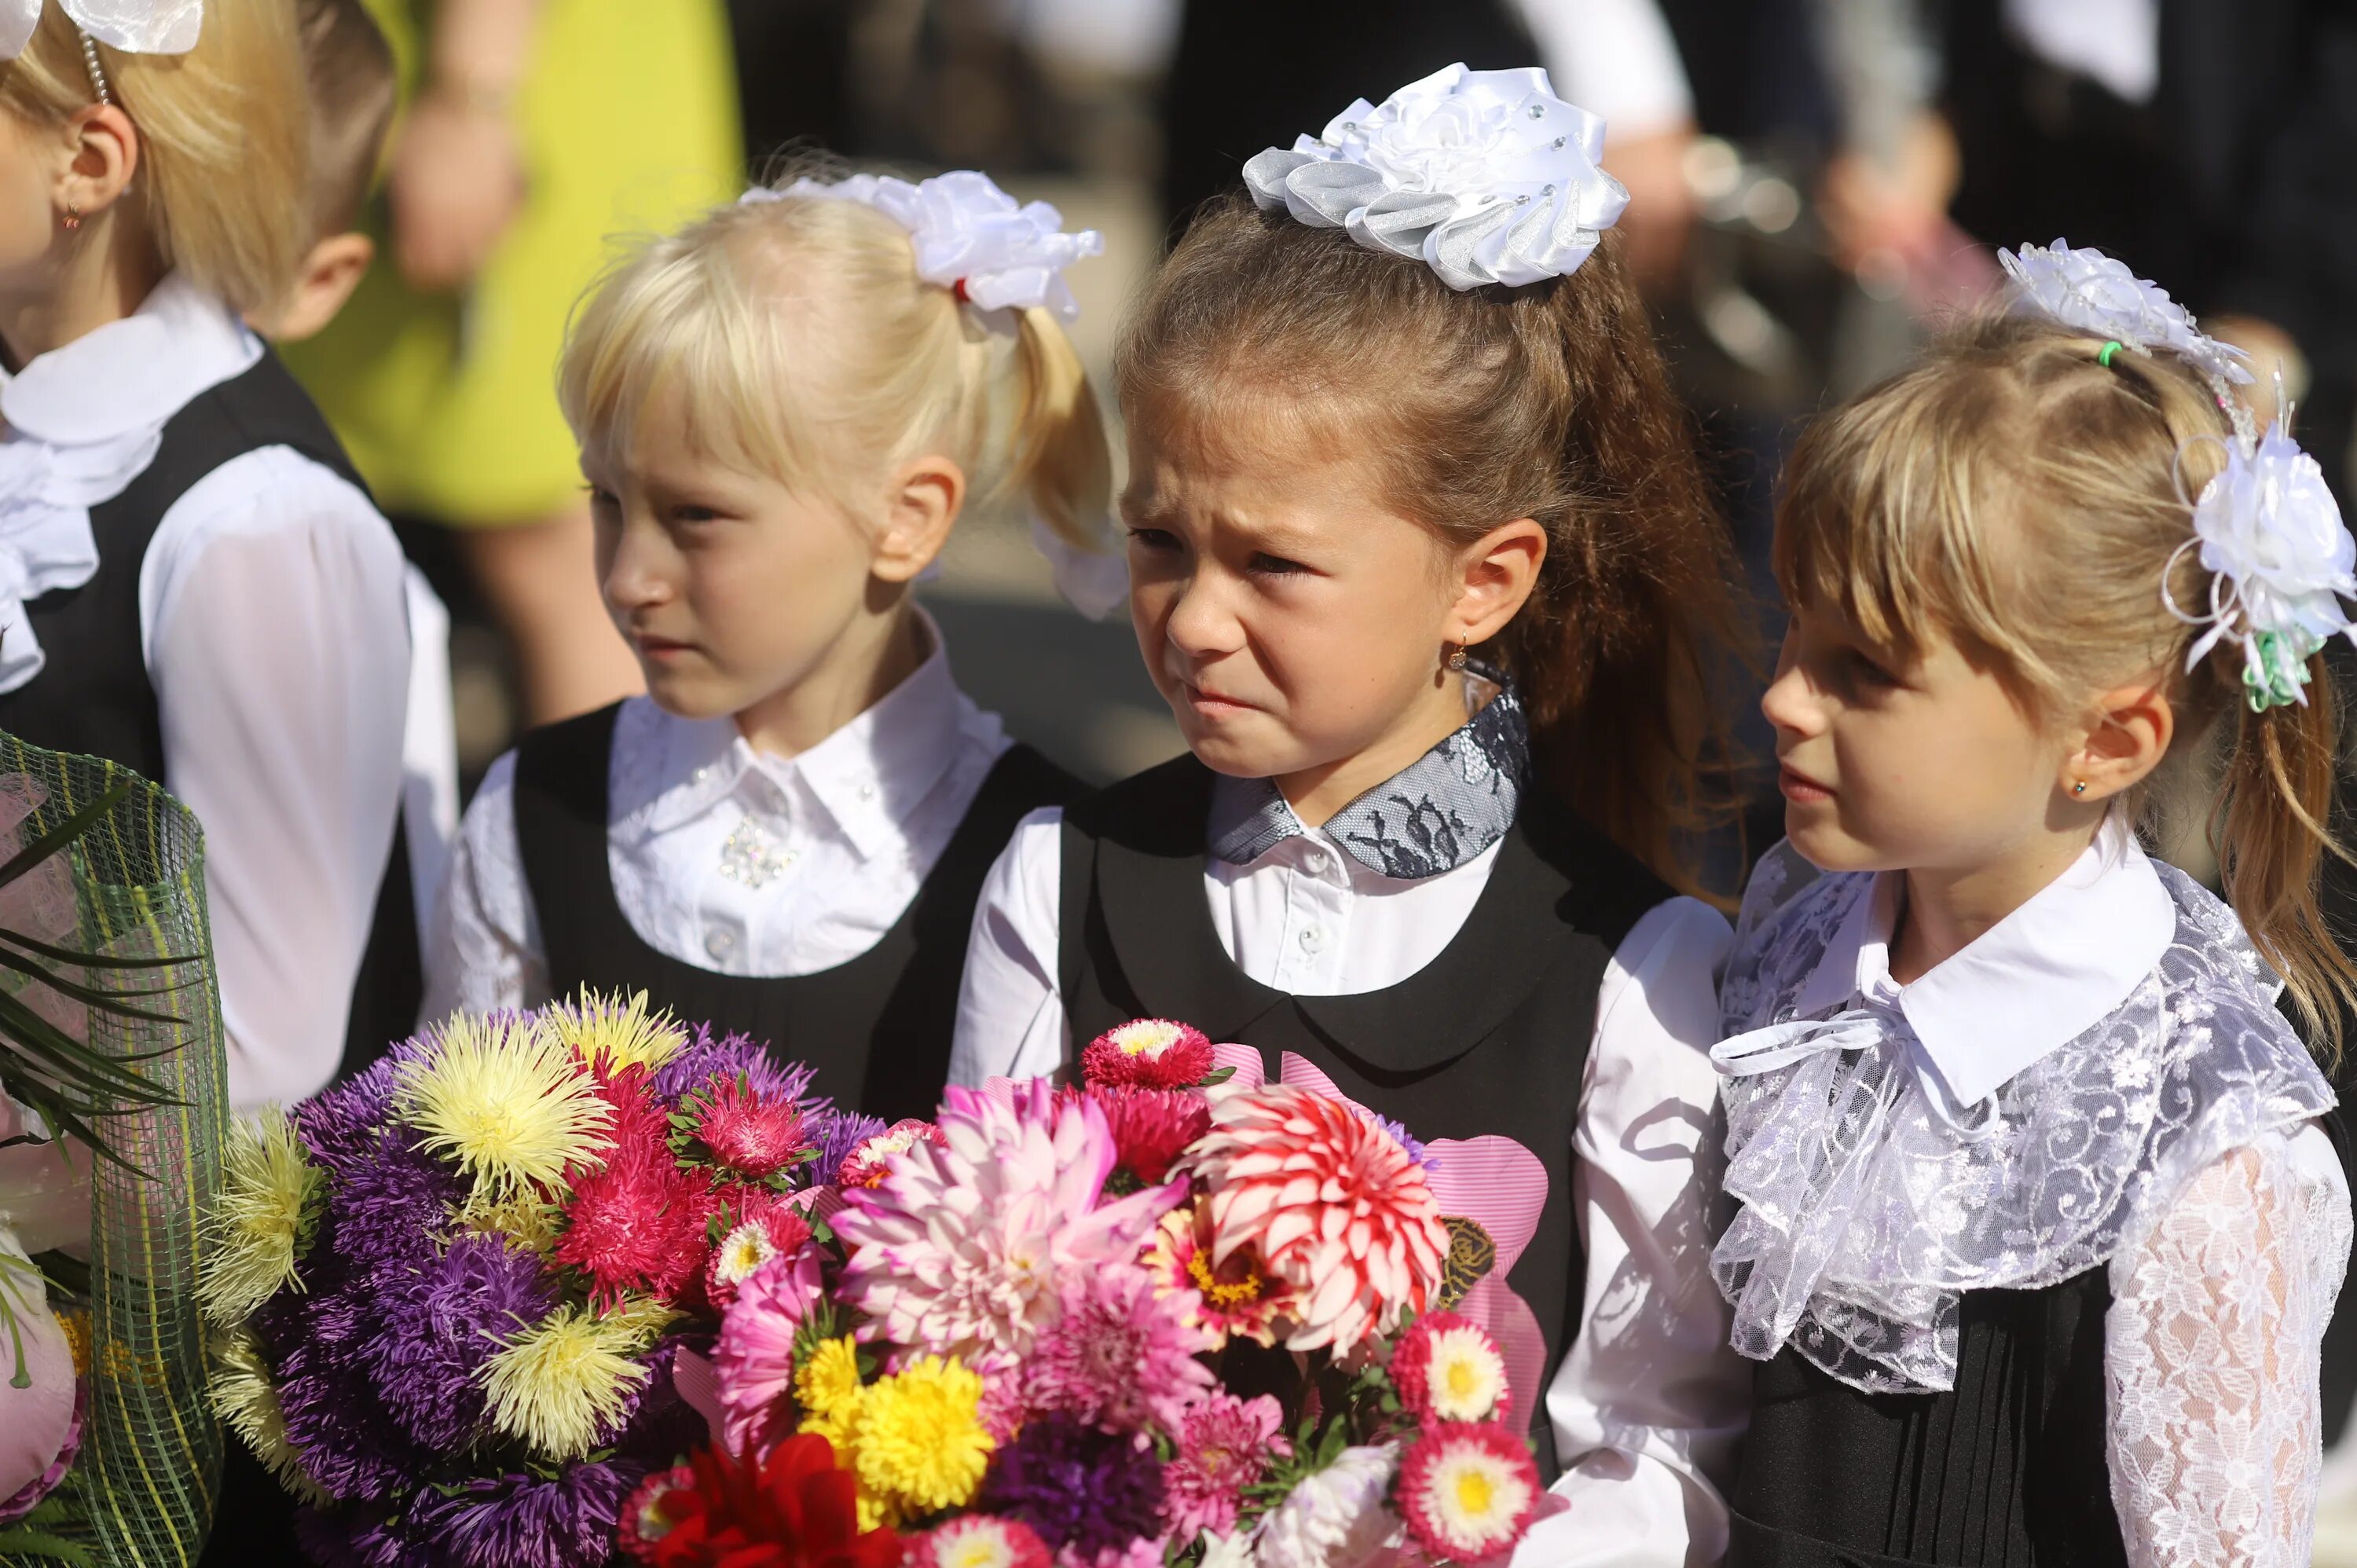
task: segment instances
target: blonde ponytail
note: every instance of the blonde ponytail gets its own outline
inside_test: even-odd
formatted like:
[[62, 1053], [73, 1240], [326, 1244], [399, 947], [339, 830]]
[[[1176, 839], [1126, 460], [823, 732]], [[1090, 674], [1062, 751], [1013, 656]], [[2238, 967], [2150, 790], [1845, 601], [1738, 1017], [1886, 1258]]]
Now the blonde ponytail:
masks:
[[1016, 375], [1020, 386], [1009, 443], [1011, 453], [1001, 489], [1022, 491], [1041, 521], [1064, 542], [1087, 550], [1103, 550], [1102, 527], [1110, 507], [1111, 467], [1107, 439], [1097, 398], [1076, 351], [1052, 314], [1040, 306], [1020, 311]]

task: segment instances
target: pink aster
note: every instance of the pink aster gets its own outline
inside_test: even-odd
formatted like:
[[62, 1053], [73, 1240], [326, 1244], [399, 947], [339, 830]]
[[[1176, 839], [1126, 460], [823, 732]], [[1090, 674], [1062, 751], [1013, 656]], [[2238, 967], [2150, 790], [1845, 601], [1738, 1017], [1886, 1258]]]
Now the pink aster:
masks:
[[791, 1099], [764, 1098], [742, 1076], [723, 1079], [707, 1090], [694, 1110], [696, 1137], [707, 1147], [717, 1164], [742, 1176], [759, 1179], [787, 1167], [812, 1146], [800, 1105]]
[[877, 1187], [883, 1180], [889, 1157], [922, 1142], [942, 1146], [946, 1141], [938, 1126], [920, 1119], [905, 1119], [862, 1141], [846, 1155], [834, 1177], [837, 1185], [847, 1189]]
[[593, 1300], [608, 1304], [627, 1291], [643, 1291], [674, 1303], [703, 1272], [710, 1250], [705, 1230], [715, 1203], [708, 1173], [681, 1169], [665, 1144], [633, 1136], [608, 1150], [603, 1167], [577, 1178], [562, 1208], [565, 1228], [554, 1251], [554, 1261], [578, 1269], [589, 1278]]
[[1402, 1337], [1394, 1350], [1388, 1370], [1405, 1409], [1426, 1428], [1448, 1422], [1500, 1421], [1512, 1407], [1505, 1359], [1488, 1331], [1453, 1312], [1437, 1312], [1417, 1319]]
[[1275, 1344], [1276, 1324], [1290, 1315], [1295, 1294], [1290, 1286], [1269, 1276], [1251, 1246], [1239, 1246], [1215, 1268], [1211, 1263], [1208, 1206], [1199, 1202], [1163, 1216], [1145, 1262], [1164, 1291], [1176, 1294], [1193, 1323], [1222, 1339], [1240, 1337], [1267, 1347]]
[[877, 1186], [845, 1190], [845, 1206], [831, 1222], [850, 1251], [839, 1291], [843, 1305], [878, 1321], [886, 1339], [992, 1372], [1022, 1359], [1043, 1327], [1060, 1315], [1062, 1283], [1078, 1272], [1134, 1261], [1157, 1219], [1185, 1194], [1183, 1182], [1147, 1189], [1099, 1206], [1117, 1153], [1102, 1111], [1083, 1097], [1062, 1098], [1041, 1079], [1017, 1086], [1006, 1101], [957, 1087], [949, 1089], [940, 1124], [943, 1144], [919, 1141], [893, 1158]]
[[[741, 1285], [755, 1273], [781, 1257], [793, 1262], [808, 1250], [813, 1232], [806, 1219], [789, 1201], [760, 1188], [744, 1188], [726, 1194], [710, 1226], [717, 1235], [705, 1273], [705, 1293], [715, 1311], [726, 1311], [734, 1301]], [[814, 1273], [818, 1260], [813, 1256], [808, 1265]]]
[[1032, 1527], [1019, 1520], [982, 1515], [970, 1515], [954, 1519], [908, 1541], [904, 1568], [1050, 1568], [1051, 1555]]
[[1129, 1086], [1094, 1088], [1090, 1091], [1104, 1113], [1116, 1146], [1118, 1167], [1129, 1173], [1140, 1185], [1157, 1185], [1168, 1179], [1171, 1165], [1185, 1150], [1211, 1128], [1210, 1103], [1200, 1094], [1186, 1090]]
[[1160, 1294], [1149, 1272], [1132, 1264], [1115, 1263], [1077, 1272], [1063, 1282], [1061, 1316], [1039, 1334], [1022, 1369], [1028, 1405], [1035, 1412], [1064, 1411], [1109, 1430], [1139, 1431], [1150, 1423], [1165, 1433], [1176, 1433], [1180, 1418], [1214, 1386], [1212, 1373], [1196, 1356], [1218, 1348], [1219, 1339], [1189, 1324], [1178, 1296]]
[[1215, 1065], [1211, 1045], [1202, 1032], [1184, 1024], [1164, 1019], [1137, 1019], [1114, 1028], [1093, 1039], [1082, 1053], [1082, 1076], [1090, 1085], [1130, 1085], [1175, 1090], [1200, 1082]]
[[1518, 1435], [1495, 1423], [1445, 1423], [1434, 1428], [1409, 1448], [1402, 1460], [1395, 1495], [1414, 1541], [1433, 1560], [1471, 1563], [1502, 1555], [1521, 1539], [1536, 1511], [1543, 1490], [1536, 1466], [1527, 1444]]
[[803, 1317], [820, 1297], [823, 1289], [817, 1249], [805, 1247], [794, 1255], [776, 1258], [742, 1281], [725, 1316], [712, 1359], [724, 1417], [726, 1446], [739, 1455], [758, 1452], [793, 1430], [790, 1397], [794, 1369], [793, 1344]]
[[1394, 1333], [1405, 1314], [1424, 1312], [1441, 1283], [1450, 1237], [1423, 1169], [1398, 1141], [1341, 1102], [1291, 1085], [1275, 1084], [1228, 1095], [1213, 1109], [1213, 1129], [1195, 1148], [1193, 1169], [1206, 1189], [1214, 1264], [1251, 1247], [1272, 1276], [1296, 1290], [1289, 1349], [1329, 1348], [1343, 1356], [1367, 1339]]
[[1222, 1391], [1185, 1412], [1175, 1432], [1178, 1455], [1165, 1469], [1166, 1508], [1175, 1541], [1183, 1547], [1205, 1530], [1225, 1534], [1234, 1528], [1245, 1489], [1261, 1481], [1271, 1459], [1290, 1455], [1290, 1444], [1278, 1434], [1284, 1417], [1277, 1401], [1265, 1394], [1245, 1401]]

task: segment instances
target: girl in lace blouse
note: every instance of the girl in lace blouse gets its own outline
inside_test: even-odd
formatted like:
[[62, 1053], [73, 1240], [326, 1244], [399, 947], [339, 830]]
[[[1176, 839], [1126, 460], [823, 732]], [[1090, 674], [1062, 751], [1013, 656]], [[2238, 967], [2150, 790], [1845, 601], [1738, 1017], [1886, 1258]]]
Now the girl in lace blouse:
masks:
[[[2280, 990], [2327, 1036], [2352, 977], [2316, 905], [2337, 714], [2317, 650], [2345, 628], [2354, 549], [2315, 465], [2276, 430], [2260, 438], [2234, 385], [2250, 376], [2161, 294], [2103, 256], [2058, 244], [2009, 256], [2019, 309], [1954, 329], [1916, 367], [1819, 422], [1794, 451], [1774, 548], [1793, 621], [1764, 710], [1776, 727], [1789, 835], [1749, 889], [1722, 990], [1730, 1222], [1712, 1260], [1741, 1353], [1757, 1360], [1753, 1423], [1735, 1489], [1732, 1563], [2307, 1563], [2319, 1458], [2318, 1349], [2350, 1249], [2350, 1196], [2323, 1122], [2333, 1096], [2275, 1004]], [[2228, 903], [2146, 855], [2136, 835], [2163, 758], [2199, 755], [2221, 725], [2225, 759], [2215, 830]]]
[[561, 367], [559, 398], [583, 447], [604, 601], [642, 666], [649, 695], [532, 733], [494, 766], [464, 820], [428, 963], [427, 1014], [533, 1005], [586, 986], [648, 992], [655, 1006], [749, 1036], [813, 1068], [836, 1102], [886, 1117], [931, 1114], [943, 1086], [963, 935], [983, 873], [1023, 812], [1067, 795], [1071, 781], [979, 710], [954, 684], [941, 632], [912, 594], [976, 489], [990, 483], [1027, 502], [1067, 585], [1120, 573], [1103, 544], [1108, 460], [1099, 411], [1060, 321], [1077, 313], [1062, 268], [1100, 248], [1095, 233], [1062, 233], [1052, 207], [1019, 207], [982, 174], [963, 170], [914, 185], [866, 175], [759, 188], [625, 260], [582, 304]]

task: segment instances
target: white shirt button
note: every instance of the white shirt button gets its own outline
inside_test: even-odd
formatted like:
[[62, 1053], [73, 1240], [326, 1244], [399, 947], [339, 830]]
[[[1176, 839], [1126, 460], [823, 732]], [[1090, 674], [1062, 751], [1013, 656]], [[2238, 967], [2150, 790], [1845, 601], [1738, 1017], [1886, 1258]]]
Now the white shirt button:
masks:
[[716, 961], [725, 960], [737, 947], [737, 937], [733, 931], [724, 927], [715, 927], [706, 932], [704, 945], [708, 955]]
[[860, 785], [857, 791], [858, 797], [863, 800], [869, 800], [874, 799], [877, 793], [877, 787], [873, 782]]
[[1313, 875], [1323, 875], [1329, 868], [1329, 857], [1323, 851], [1312, 848], [1305, 854], [1302, 861], [1304, 870]]
[[1325, 942], [1326, 934], [1321, 927], [1314, 924], [1306, 927], [1299, 932], [1298, 940], [1305, 951], [1314, 954], [1321, 950]]

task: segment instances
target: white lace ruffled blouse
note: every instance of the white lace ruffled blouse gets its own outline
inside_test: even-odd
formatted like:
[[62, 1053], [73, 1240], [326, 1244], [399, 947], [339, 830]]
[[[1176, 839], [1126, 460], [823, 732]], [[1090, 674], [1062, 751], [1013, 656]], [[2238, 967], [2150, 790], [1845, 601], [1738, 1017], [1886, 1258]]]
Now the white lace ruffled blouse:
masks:
[[1742, 1203], [1714, 1254], [1714, 1272], [1735, 1313], [1734, 1347], [1762, 1360], [1788, 1347], [1842, 1381], [1868, 1391], [1925, 1391], [1953, 1386], [1964, 1292], [2046, 1287], [2093, 1267], [2107, 1268], [2113, 1300], [2104, 1330], [2113, 1498], [2133, 1564], [2306, 1564], [2319, 1457], [2318, 1353], [2351, 1248], [2350, 1193], [2319, 1117], [2332, 1092], [2273, 1004], [2278, 987], [2227, 907], [2171, 867], [2155, 865], [2115, 822], [2064, 875], [1945, 962], [1903, 987], [1890, 979], [1888, 950], [1904, 880], [1896, 875], [1817, 876], [1785, 846], [1755, 874], [1722, 990], [1729, 1194]]
[[[389, 527], [362, 492], [309, 457], [276, 446], [238, 456], [191, 487], [165, 514], [139, 565], [140, 636], [147, 673], [159, 704], [167, 784], [201, 820], [233, 1104], [296, 1100], [324, 1085], [339, 1058], [350, 998], [390, 849], [401, 771], [409, 657], [402, 553]], [[0, 376], [0, 692], [16, 690], [74, 650], [39, 647], [22, 608], [31, 599], [87, 583], [99, 564], [89, 509], [118, 495], [154, 460], [165, 423], [198, 394], [250, 369], [264, 350], [231, 311], [176, 274], [162, 281], [136, 310]]]
[[[1009, 742], [996, 715], [982, 712], [955, 686], [938, 627], [925, 617], [933, 650], [919, 669], [864, 713], [800, 756], [788, 759], [755, 751], [729, 718], [694, 721], [671, 714], [645, 697], [626, 701], [617, 719], [609, 762], [608, 868], [619, 908], [635, 934], [668, 957], [724, 974], [770, 977], [809, 974], [844, 963], [872, 948], [909, 907]], [[533, 1006], [549, 999], [546, 961], [532, 894], [523, 874], [515, 823], [513, 753], [496, 761], [465, 815], [427, 949], [426, 1019], [457, 1011]]]

